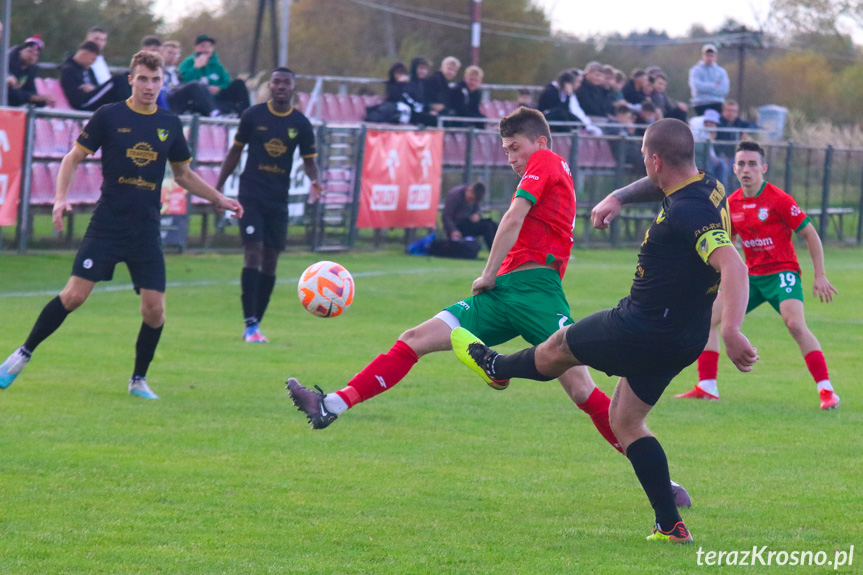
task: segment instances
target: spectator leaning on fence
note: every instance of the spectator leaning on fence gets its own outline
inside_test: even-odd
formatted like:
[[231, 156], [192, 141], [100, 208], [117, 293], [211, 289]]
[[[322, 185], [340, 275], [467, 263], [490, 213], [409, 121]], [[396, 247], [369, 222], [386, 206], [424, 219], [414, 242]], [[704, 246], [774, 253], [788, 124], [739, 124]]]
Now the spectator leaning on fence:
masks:
[[9, 74], [7, 78], [8, 92], [8, 106], [23, 106], [29, 104], [40, 106], [53, 106], [55, 102], [53, 97], [49, 95], [41, 95], [37, 93], [35, 81], [39, 74], [38, 62], [41, 51], [45, 46], [38, 34], [26, 39], [21, 45], [10, 50], [9, 59]]
[[693, 66], [689, 72], [689, 84], [691, 92], [691, 102], [696, 115], [702, 115], [708, 109], [713, 109], [721, 113], [722, 105], [730, 89], [730, 83], [727, 71], [716, 63], [717, 55], [717, 47], [712, 44], [705, 44], [702, 48], [702, 60]]
[[220, 111], [225, 114], [241, 114], [250, 104], [249, 94], [244, 82], [240, 80], [232, 80], [228, 72], [220, 62], [215, 47], [216, 40], [207, 35], [199, 35], [195, 41], [194, 53], [185, 59], [180, 65], [179, 69], [182, 82], [200, 82], [207, 85], [209, 91], [213, 96]]
[[64, 93], [71, 106], [77, 110], [94, 111], [105, 104], [126, 100], [131, 94], [131, 90], [128, 80], [122, 81], [118, 78], [111, 78], [103, 84], [99, 84], [92, 70], [92, 66], [99, 54], [99, 47], [95, 42], [86, 41], [79, 46], [75, 54], [67, 59], [62, 66], [60, 82]]

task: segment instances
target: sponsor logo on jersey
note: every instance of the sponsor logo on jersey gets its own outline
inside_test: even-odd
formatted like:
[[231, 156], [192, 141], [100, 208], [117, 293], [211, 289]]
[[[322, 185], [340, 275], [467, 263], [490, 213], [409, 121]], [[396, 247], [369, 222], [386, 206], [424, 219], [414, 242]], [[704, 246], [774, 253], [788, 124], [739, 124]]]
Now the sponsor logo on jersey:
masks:
[[709, 197], [715, 207], [718, 207], [722, 201], [725, 197], [725, 191], [723, 185], [717, 181], [717, 187], [713, 191]]
[[118, 178], [118, 183], [127, 185], [131, 185], [141, 189], [154, 190], [157, 188], [156, 183], [148, 181], [139, 176], [135, 178], [127, 178], [122, 176]]
[[126, 151], [126, 157], [131, 159], [136, 166], [143, 167], [154, 161], [158, 158], [158, 153], [154, 151], [151, 145], [145, 142], [139, 142]]
[[722, 222], [715, 222], [711, 224], [706, 226], [704, 226], [694, 232], [695, 237], [697, 238], [703, 234], [713, 230], [720, 229], [724, 229]]
[[774, 244], [772, 237], [766, 238], [756, 238], [749, 240], [743, 240], [743, 247], [762, 247], [773, 246]]
[[534, 180], [539, 181], [540, 177], [532, 174], [526, 174], [522, 177], [522, 181], [526, 179], [530, 179]]
[[760, 208], [757, 216], [760, 221], [766, 221], [768, 217], [768, 209], [763, 207], [761, 208]]
[[666, 218], [666, 214], [663, 207], [660, 211], [656, 216], [655, 223], [659, 224], [660, 223]]
[[290, 139], [294, 139], [298, 136], [298, 131], [294, 128], [289, 128], [288, 131], [288, 136]]
[[128, 128], [124, 127], [122, 128], [118, 128], [117, 131], [119, 133], [129, 133], [131, 132], [131, 128]]
[[757, 207], [757, 204], [753, 203], [751, 204], [742, 204], [741, 207], [743, 209], [749, 209]]
[[285, 170], [277, 165], [262, 164], [258, 166], [259, 171], [265, 172], [278, 175], [285, 174], [286, 172]]
[[281, 156], [287, 152], [287, 148], [280, 138], [273, 138], [264, 144], [264, 148], [271, 157], [277, 158]]
[[797, 205], [793, 205], [790, 211], [791, 215], [795, 217], [801, 214], [803, 212], [802, 211]]
[[169, 135], [169, 131], [165, 129], [157, 129], [157, 134], [160, 141], [165, 142], [167, 139]]

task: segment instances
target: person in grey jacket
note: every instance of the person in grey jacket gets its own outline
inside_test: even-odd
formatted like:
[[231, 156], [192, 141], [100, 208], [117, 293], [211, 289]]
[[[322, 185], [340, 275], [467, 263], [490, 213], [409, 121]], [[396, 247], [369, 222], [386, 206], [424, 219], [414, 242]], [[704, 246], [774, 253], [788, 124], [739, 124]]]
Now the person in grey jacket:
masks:
[[689, 72], [689, 84], [691, 91], [691, 102], [696, 116], [703, 115], [706, 109], [713, 109], [721, 113], [723, 103], [731, 88], [727, 71], [716, 63], [717, 53], [716, 45], [706, 43], [702, 48], [702, 60], [692, 67]]

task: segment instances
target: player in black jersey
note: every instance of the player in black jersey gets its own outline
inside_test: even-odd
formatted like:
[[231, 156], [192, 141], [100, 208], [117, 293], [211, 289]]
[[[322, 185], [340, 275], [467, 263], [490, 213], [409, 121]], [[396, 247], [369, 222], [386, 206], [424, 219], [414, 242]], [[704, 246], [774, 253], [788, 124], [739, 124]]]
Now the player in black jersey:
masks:
[[62, 292], [45, 306], [25, 343], [0, 366], [0, 388], [8, 387], [25, 366], [38, 345], [60, 327], [67, 315], [85, 302], [97, 282], [111, 280], [116, 263], [126, 262], [136, 290], [141, 294], [141, 312], [143, 319], [136, 345], [135, 365], [129, 388], [130, 394], [150, 399], [159, 399], [147, 385], [146, 374], [160, 337], [165, 319], [165, 267], [160, 238], [160, 221], [161, 187], [167, 162], [171, 162], [175, 181], [190, 192], [209, 200], [219, 208], [242, 213], [242, 206], [235, 200], [227, 198], [200, 179], [189, 167], [191, 157], [180, 119], [172, 113], [157, 107], [156, 102], [163, 80], [161, 55], [141, 50], [131, 60], [129, 80], [133, 94], [127, 101], [106, 105], [95, 112], [81, 133], [73, 148], [63, 159], [58, 175], [53, 215], [54, 226], [62, 232], [64, 213], [73, 209], [66, 196], [77, 167], [89, 155], [102, 148], [101, 166], [104, 180], [100, 197], [74, 262], [71, 277]]
[[723, 187], [712, 177], [697, 170], [694, 161], [694, 141], [689, 127], [679, 120], [667, 119], [652, 124], [645, 133], [642, 151], [648, 176], [611, 194], [596, 206], [591, 214], [594, 226], [603, 230], [620, 211], [621, 203], [662, 200], [662, 207], [642, 242], [631, 292], [613, 309], [598, 312], [558, 331], [541, 345], [509, 355], [498, 354], [467, 334], [453, 332], [454, 341], [470, 342], [455, 350], [460, 360], [479, 373], [494, 379], [524, 378], [543, 381], [553, 379], [574, 365], [587, 365], [620, 377], [610, 407], [610, 423], [654, 509], [656, 525], [648, 539], [687, 544], [693, 540], [675, 507], [665, 452], [645, 424], [646, 417], [672, 378], [697, 359], [708, 336], [712, 306], [722, 279], [723, 315], [723, 336], [730, 359], [742, 371], [750, 371], [759, 357], [740, 330], [748, 298], [747, 268], [728, 238], [729, 221]]
[[316, 157], [314, 130], [308, 119], [291, 105], [295, 89], [295, 75], [290, 69], [282, 67], [273, 70], [268, 85], [272, 96], [267, 102], [250, 107], [242, 115], [233, 146], [228, 152], [220, 172], [217, 188], [221, 189], [238, 164], [244, 147], [248, 144], [248, 154], [245, 167], [240, 177], [239, 200], [246, 211], [240, 221], [240, 231], [244, 249], [244, 265], [241, 276], [241, 299], [245, 325], [242, 338], [247, 342], [264, 343], [269, 340], [261, 333], [259, 326], [269, 303], [274, 286], [278, 258], [286, 243], [288, 208], [287, 204], [294, 151], [298, 146], [303, 159], [305, 172], [311, 181], [310, 201], [315, 201], [323, 191], [319, 178]]

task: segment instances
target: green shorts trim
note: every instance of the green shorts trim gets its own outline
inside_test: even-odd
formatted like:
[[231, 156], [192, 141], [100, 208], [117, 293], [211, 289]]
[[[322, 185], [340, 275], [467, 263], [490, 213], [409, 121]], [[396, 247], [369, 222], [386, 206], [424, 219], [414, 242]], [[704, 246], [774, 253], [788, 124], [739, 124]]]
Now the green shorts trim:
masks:
[[800, 275], [792, 270], [773, 274], [757, 276], [749, 276], [750, 289], [747, 313], [766, 302], [779, 312], [779, 304], [783, 301], [790, 299], [803, 300], [803, 293]]
[[560, 328], [573, 323], [569, 306], [563, 291], [559, 274], [556, 270], [545, 268], [536, 268], [528, 270], [514, 272], [497, 277], [495, 289], [464, 299], [444, 309], [457, 317], [460, 324], [482, 340], [486, 345], [494, 346], [520, 336], [532, 345], [539, 345]]

